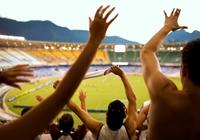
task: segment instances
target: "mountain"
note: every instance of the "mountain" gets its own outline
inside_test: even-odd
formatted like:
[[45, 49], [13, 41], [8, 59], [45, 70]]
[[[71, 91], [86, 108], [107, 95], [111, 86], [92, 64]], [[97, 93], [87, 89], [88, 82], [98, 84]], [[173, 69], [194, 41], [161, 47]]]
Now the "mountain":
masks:
[[165, 43], [172, 43], [183, 42], [187, 42], [195, 39], [200, 38], [200, 32], [196, 30], [191, 33], [187, 32], [184, 30], [179, 30], [175, 32], [171, 32], [167, 37], [165, 40]]
[[[140, 44], [140, 43], [132, 41], [127, 40], [118, 36], [106, 36], [103, 41], [104, 43], [113, 44], [111, 43], [118, 44]], [[74, 35], [77, 37], [79, 37], [79, 41], [82, 42], [86, 42], [88, 37], [88, 31], [80, 30], [72, 30]]]
[[[0, 18], [0, 34], [5, 35], [22, 36], [26, 38], [28, 40], [43, 41], [62, 42], [80, 43], [84, 43], [87, 41], [88, 35], [88, 31], [82, 30], [71, 30], [66, 27], [61, 27], [55, 24], [50, 21], [44, 21], [36, 20], [24, 22], [14, 20], [6, 18]], [[117, 36], [106, 36], [103, 42], [105, 43], [120, 44], [140, 44], [137, 42], [135, 42], [127, 40]]]

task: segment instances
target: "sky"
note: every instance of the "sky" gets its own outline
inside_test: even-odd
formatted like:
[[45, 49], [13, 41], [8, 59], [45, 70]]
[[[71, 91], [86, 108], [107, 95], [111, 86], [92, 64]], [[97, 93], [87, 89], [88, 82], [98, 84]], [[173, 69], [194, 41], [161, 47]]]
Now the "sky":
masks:
[[118, 17], [111, 25], [108, 30], [106, 35], [116, 35], [121, 37], [132, 41], [136, 41], [140, 43], [144, 43], [148, 41], [154, 33], [158, 31], [162, 26], [164, 21], [164, 17], [163, 10], [166, 10], [167, 13], [170, 13], [173, 8], [181, 8], [181, 14], [179, 20], [179, 25], [186, 25], [190, 28], [186, 31], [191, 32], [195, 30], [200, 30], [200, 7], [199, 9], [200, 1], [198, 0], [0, 0], [0, 16], [9, 18], [14, 19], [19, 21], [40, 20], [49, 20], [58, 25], [63, 27], [67, 27], [70, 29], [77, 29], [88, 30], [88, 17], [93, 17], [96, 10], [100, 5], [109, 5], [116, 8], [111, 17], [118, 13], [120, 13]]

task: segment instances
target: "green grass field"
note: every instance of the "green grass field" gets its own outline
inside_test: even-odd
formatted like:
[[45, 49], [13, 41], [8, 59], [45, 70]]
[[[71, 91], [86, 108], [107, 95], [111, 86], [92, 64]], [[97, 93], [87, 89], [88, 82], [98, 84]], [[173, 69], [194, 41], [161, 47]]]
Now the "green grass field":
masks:
[[[107, 105], [113, 100], [115, 99], [119, 99], [125, 103], [126, 104], [127, 102], [123, 85], [119, 77], [111, 74], [112, 75], [105, 76], [89, 79], [83, 80], [73, 97], [73, 99], [76, 103], [80, 104], [78, 97], [80, 89], [81, 89], [87, 92], [87, 99], [86, 97], [87, 104], [87, 108], [90, 109], [107, 109]], [[47, 78], [49, 79], [42, 80], [38, 82], [29, 84], [24, 84], [21, 91], [16, 89], [13, 89], [9, 91], [5, 98], [5, 101], [9, 109], [14, 112], [18, 114], [20, 114], [21, 110], [20, 108], [14, 108], [13, 105], [18, 105], [33, 106], [39, 103], [37, 101], [35, 98], [36, 95], [40, 95], [44, 97], [46, 97], [50, 95], [54, 90], [51, 84], [42, 88], [38, 90], [17, 98], [13, 101], [8, 103], [8, 99], [12, 97], [17, 95], [18, 96], [25, 93], [25, 92], [49, 81], [53, 81], [57, 79], [53, 78]], [[141, 108], [140, 107], [144, 101], [149, 99], [148, 93], [143, 80], [142, 76], [138, 75], [128, 75], [128, 78], [134, 90], [137, 97], [137, 108]], [[105, 122], [105, 114], [103, 113], [91, 113], [91, 115], [97, 119], [102, 121]], [[178, 78], [171, 78], [176, 84], [180, 89], [181, 87]], [[81, 123], [79, 119], [72, 113], [74, 116], [75, 121], [75, 125], [77, 125]]]

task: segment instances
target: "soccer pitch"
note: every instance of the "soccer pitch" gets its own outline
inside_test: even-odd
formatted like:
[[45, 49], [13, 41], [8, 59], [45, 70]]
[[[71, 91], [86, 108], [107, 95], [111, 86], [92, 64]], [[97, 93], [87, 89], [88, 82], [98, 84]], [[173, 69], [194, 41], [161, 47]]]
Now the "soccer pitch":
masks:
[[[109, 103], [110, 102], [115, 99], [119, 99], [126, 104], [127, 104], [127, 100], [125, 95], [125, 91], [123, 85], [123, 84], [118, 76], [111, 74], [109, 75], [83, 80], [80, 85], [73, 97], [72, 100], [76, 102], [76, 103], [80, 105], [80, 102], [78, 96], [79, 96], [79, 92], [81, 89], [87, 93], [86, 101], [87, 105], [87, 109], [89, 109], [106, 110]], [[41, 96], [46, 97], [53, 93], [54, 89], [53, 90], [52, 83], [57, 79], [55, 78], [48, 78], [34, 83], [22, 85], [22, 90], [14, 89], [10, 90], [6, 96], [5, 98], [5, 102], [9, 109], [14, 112], [18, 114], [20, 114], [20, 113], [22, 109], [13, 107], [17, 105], [22, 106], [33, 106], [38, 104], [38, 102], [35, 97], [36, 95], [40, 95]], [[144, 101], [149, 99], [149, 97], [147, 89], [144, 83], [143, 77], [139, 75], [127, 74], [128, 78], [133, 88], [137, 98], [137, 108], [140, 108], [142, 104]], [[105, 113], [91, 113], [91, 115], [95, 118], [104, 122], [105, 122]], [[75, 126], [82, 123], [81, 122], [76, 116], [76, 115], [71, 112], [69, 112], [73, 114], [75, 122]], [[181, 88], [180, 81], [179, 83], [179, 78], [171, 78], [176, 84], [179, 88]], [[7, 100], [13, 97], [17, 98], [10, 102]], [[38, 86], [38, 90], [34, 91], [35, 90], [31, 90]], [[66, 111], [62, 111], [62, 113], [58, 115], [60, 116], [63, 112], [67, 112]], [[45, 83], [49, 83], [50, 84], [45, 84]], [[24, 95], [22, 96], [19, 95]]]

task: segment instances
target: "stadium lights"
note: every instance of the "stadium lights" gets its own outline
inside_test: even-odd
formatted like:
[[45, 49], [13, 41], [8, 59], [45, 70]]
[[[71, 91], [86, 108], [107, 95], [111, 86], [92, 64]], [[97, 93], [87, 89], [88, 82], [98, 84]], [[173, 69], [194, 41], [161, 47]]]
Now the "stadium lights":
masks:
[[115, 45], [114, 48], [114, 52], [126, 52], [126, 48], [125, 45]]
[[50, 48], [47, 46], [43, 46], [45, 47], [43, 48], [48, 50]]
[[178, 49], [173, 47], [168, 47], [167, 50], [170, 51], [176, 51]]
[[112, 62], [112, 65], [128, 65], [128, 62]]
[[68, 49], [64, 46], [60, 47], [60, 50], [66, 50]]

